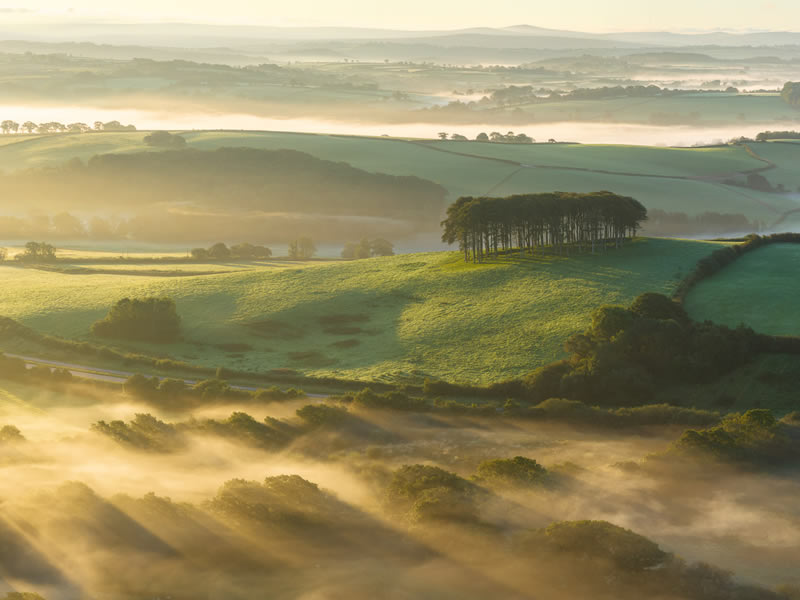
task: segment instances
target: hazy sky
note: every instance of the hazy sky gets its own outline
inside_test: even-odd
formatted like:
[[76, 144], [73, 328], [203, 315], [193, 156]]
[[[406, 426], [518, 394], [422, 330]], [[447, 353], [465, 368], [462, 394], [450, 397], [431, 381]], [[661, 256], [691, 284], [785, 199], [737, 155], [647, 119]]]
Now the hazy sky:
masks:
[[100, 18], [119, 20], [158, 20], [276, 25], [349, 26], [368, 26], [421, 29], [511, 25], [524, 23], [543, 27], [595, 31], [641, 30], [742, 29], [752, 28], [763, 29], [800, 30], [800, 0], [602, 0], [456, 0], [404, 0], [392, 3], [378, 0], [225, 0], [142, 0], [119, 2], [104, 0], [15, 0], [7, 0], [0, 7], [0, 23], [67, 15], [76, 20]]

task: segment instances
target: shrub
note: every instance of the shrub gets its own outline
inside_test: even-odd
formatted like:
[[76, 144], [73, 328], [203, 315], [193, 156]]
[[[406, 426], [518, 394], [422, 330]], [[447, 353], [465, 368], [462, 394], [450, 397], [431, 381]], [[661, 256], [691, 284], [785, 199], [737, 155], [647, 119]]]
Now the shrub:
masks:
[[175, 341], [180, 335], [180, 320], [175, 303], [170, 297], [148, 297], [141, 299], [133, 299], [125, 298], [115, 303], [106, 317], [92, 325], [92, 333], [98, 336], [140, 341], [158, 342], [162, 343]]
[[535, 460], [520, 456], [509, 459], [497, 459], [485, 461], [480, 464], [473, 478], [478, 482], [496, 486], [513, 486], [528, 487], [540, 485], [546, 481], [548, 474], [546, 469]]

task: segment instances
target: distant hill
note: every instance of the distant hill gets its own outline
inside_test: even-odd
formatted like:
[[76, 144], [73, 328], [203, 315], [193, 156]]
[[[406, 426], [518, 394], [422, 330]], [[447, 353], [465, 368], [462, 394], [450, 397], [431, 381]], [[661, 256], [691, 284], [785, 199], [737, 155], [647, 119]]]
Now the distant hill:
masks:
[[424, 41], [429, 44], [469, 43], [484, 47], [503, 48], [523, 47], [534, 48], [564, 47], [579, 48], [632, 46], [672, 47], [713, 45], [724, 46], [761, 46], [800, 45], [800, 33], [788, 31], [735, 33], [723, 32], [680, 33], [655, 31], [647, 32], [593, 33], [550, 29], [524, 24], [501, 28], [478, 27], [453, 30], [433, 30], [423, 31], [336, 27], [311, 27], [289, 28], [241, 25], [211, 25], [179, 23], [146, 24], [62, 23], [55, 27], [44, 24], [0, 25], [0, 39], [61, 42], [89, 42], [109, 44], [153, 45], [171, 47], [216, 48], [222, 46], [242, 48], [274, 41], [358, 41], [378, 40], [390, 42]]

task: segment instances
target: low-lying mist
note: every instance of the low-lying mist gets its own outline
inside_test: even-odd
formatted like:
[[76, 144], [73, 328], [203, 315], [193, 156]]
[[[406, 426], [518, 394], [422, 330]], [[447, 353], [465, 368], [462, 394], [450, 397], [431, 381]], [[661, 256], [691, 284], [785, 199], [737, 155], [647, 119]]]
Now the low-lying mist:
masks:
[[[0, 587], [37, 591], [50, 600], [92, 597], [137, 598], [371, 598], [375, 597], [508, 598], [572, 598], [597, 578], [608, 578], [611, 566], [598, 557], [530, 550], [526, 537], [557, 521], [599, 520], [632, 530], [689, 561], [709, 562], [758, 584], [800, 583], [795, 567], [800, 556], [800, 510], [795, 503], [800, 483], [791, 477], [725, 468], [657, 471], [626, 466], [667, 447], [682, 431], [670, 426], [618, 432], [512, 420], [374, 411], [352, 406], [324, 424], [318, 419], [327, 412], [297, 411], [311, 402], [307, 399], [261, 404], [203, 406], [192, 414], [161, 410], [111, 388], [75, 386], [59, 391], [3, 383], [0, 408], [0, 449], [2, 516], [0, 523]], [[534, 459], [549, 473], [546, 484], [527, 487], [500, 485], [475, 477], [484, 462], [516, 456]], [[394, 490], [403, 465], [439, 466], [458, 480], [454, 488], [432, 488], [408, 513]], [[613, 587], [592, 587], [591, 597], [697, 597], [694, 592], [663, 589], [645, 573], [621, 570]], [[255, 432], [264, 419], [270, 427], [288, 433], [279, 446], [263, 445]], [[699, 574], [696, 567], [670, 559], [669, 576], [684, 583]], [[455, 495], [443, 505], [433, 498], [444, 489]], [[575, 568], [587, 569], [587, 581], [574, 582]], [[705, 575], [739, 586], [720, 571]], [[236, 420], [236, 437], [225, 431]]]

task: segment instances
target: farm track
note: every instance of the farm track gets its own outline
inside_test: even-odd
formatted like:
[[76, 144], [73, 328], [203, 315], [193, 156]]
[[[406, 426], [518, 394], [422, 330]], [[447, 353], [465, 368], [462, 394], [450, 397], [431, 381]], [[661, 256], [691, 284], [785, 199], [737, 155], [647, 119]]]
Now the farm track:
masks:
[[[23, 360], [28, 368], [43, 366], [51, 369], [65, 369], [76, 377], [90, 380], [123, 385], [127, 379], [136, 373], [132, 372], [98, 368], [66, 362], [48, 360], [27, 356], [5, 353], [7, 357]], [[261, 388], [249, 386], [229, 385], [233, 389], [243, 391], [256, 391]], [[308, 398], [327, 398], [328, 394], [321, 394], [305, 393]], [[184, 379], [184, 383], [188, 386], [195, 385], [199, 381]], [[159, 376], [160, 380], [167, 379]]]

